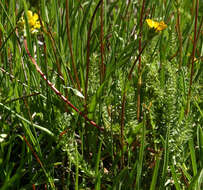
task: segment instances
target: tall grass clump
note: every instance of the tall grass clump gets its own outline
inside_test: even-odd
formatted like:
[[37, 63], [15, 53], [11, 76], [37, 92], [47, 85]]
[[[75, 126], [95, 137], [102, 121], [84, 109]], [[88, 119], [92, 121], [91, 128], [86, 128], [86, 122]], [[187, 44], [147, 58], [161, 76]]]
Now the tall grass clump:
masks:
[[0, 182], [1, 189], [128, 189], [144, 190], [167, 189], [181, 189], [201, 190], [203, 186], [203, 68], [202, 60], [203, 44], [202, 26], [203, 22], [202, 11], [203, 6], [201, 0], [167, 0], [153, 1], [83, 0], [47, 0], [29, 1], [23, 0], [11, 1], [1, 0], [0, 5]]

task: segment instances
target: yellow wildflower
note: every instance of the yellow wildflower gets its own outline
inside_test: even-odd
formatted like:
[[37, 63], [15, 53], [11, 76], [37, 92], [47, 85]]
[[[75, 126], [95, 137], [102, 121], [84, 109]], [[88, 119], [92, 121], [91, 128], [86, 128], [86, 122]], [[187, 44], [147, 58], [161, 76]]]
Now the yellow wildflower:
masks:
[[[29, 10], [28, 9], [27, 15], [28, 19], [28, 23], [30, 30], [32, 34], [37, 33], [38, 31], [41, 27], [41, 25], [39, 19], [38, 21], [39, 17], [35, 12], [33, 15], [33, 12]], [[18, 22], [19, 26], [20, 27], [24, 29], [24, 34], [25, 32], [25, 20], [23, 16], [22, 16]]]
[[149, 27], [152, 28], [157, 32], [161, 31], [167, 28], [167, 25], [163, 22], [165, 21], [157, 22], [150, 19], [146, 19], [146, 21]]

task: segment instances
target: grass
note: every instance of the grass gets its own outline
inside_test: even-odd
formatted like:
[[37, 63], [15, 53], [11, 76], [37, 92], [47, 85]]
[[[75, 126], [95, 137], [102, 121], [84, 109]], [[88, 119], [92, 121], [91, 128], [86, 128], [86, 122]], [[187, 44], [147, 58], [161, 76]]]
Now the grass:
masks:
[[[59, 1], [49, 0], [27, 1], [1, 0], [0, 5], [0, 134], [0, 186], [1, 190], [12, 189], [133, 189], [139, 190], [186, 189], [202, 190], [203, 186], [203, 73], [202, 55], [203, 45], [202, 25], [203, 21], [202, 12], [202, 1], [196, 0], [125, 1], [111, 0], [65, 0]], [[30, 23], [30, 18], [27, 9], [39, 15], [39, 21], [41, 26], [34, 35]], [[148, 26], [146, 19], [151, 19], [159, 23], [163, 21], [168, 26], [159, 32]], [[19, 20], [24, 15], [24, 25], [20, 27]]]

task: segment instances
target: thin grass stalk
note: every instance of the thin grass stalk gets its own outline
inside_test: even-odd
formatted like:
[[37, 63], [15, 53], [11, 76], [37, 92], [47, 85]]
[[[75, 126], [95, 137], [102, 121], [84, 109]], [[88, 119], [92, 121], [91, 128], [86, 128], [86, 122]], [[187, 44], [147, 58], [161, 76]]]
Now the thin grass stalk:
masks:
[[[66, 86], [63, 75], [61, 71], [61, 64], [60, 66], [59, 61], [57, 55], [56, 48], [56, 44], [54, 40], [53, 36], [49, 27], [48, 28], [48, 32], [45, 33], [48, 35], [49, 39], [50, 37], [52, 47], [54, 54], [56, 62], [57, 68], [58, 73], [56, 73], [60, 76], [59, 77], [61, 80], [64, 86]], [[70, 78], [70, 79], [72, 82], [74, 87], [76, 88], [74, 81], [72, 77], [71, 72], [70, 73], [68, 68], [68, 74]], [[68, 92], [67, 88], [64, 89], [66, 97], [68, 100]], [[46, 44], [44, 42], [44, 48], [45, 56], [46, 54], [47, 56], [46, 48]], [[65, 105], [65, 108], [67, 112], [68, 110], [67, 105]], [[47, 57], [46, 55], [45, 58], [46, 60], [47, 58]], [[42, 23], [40, 19], [41, 25]]]
[[100, 165], [101, 155], [102, 141], [100, 141], [99, 147], [97, 155], [96, 163], [95, 168], [96, 179], [95, 186], [95, 190], [100, 190], [101, 182], [101, 178], [100, 180], [101, 175], [99, 169]]
[[164, 188], [164, 184], [166, 180], [166, 176], [169, 163], [169, 141], [170, 129], [170, 125], [167, 129], [166, 136], [164, 143], [164, 154], [163, 163], [162, 172], [160, 180], [160, 185], [159, 190], [165, 189]]
[[100, 18], [101, 26], [100, 31], [101, 29], [100, 36], [100, 43], [101, 59], [101, 63], [100, 78], [100, 83], [102, 84], [104, 80], [105, 71], [104, 58], [104, 49], [103, 38], [104, 34], [103, 29], [103, 0], [101, 2], [101, 7]]
[[17, 98], [12, 99], [6, 102], [5, 103], [5, 104], [9, 104], [13, 102], [18, 101], [22, 99], [23, 99], [23, 100], [28, 98], [31, 97], [40, 95], [40, 92], [35, 92], [33, 93], [28, 95], [24, 95]]
[[[26, 71], [24, 61], [22, 56], [21, 59], [21, 63], [23, 71], [24, 76], [26, 81], [28, 81], [27, 71], [26, 73]], [[22, 53], [22, 49], [19, 41], [18, 39], [18, 44], [19, 52]], [[17, 31], [16, 34], [18, 37]]]
[[23, 136], [24, 139], [29, 148], [33, 154], [37, 161], [44, 170], [44, 167], [40, 159], [37, 154], [32, 147], [25, 136]]
[[79, 176], [79, 160], [78, 156], [77, 145], [75, 145], [76, 153], [76, 169], [75, 182], [75, 190], [78, 190]]
[[197, 133], [198, 133], [198, 139], [199, 151], [199, 155], [202, 169], [203, 167], [203, 131], [201, 127], [199, 126]]
[[[52, 47], [54, 54], [57, 68], [58, 74], [60, 77], [60, 79], [64, 78], [62, 73], [61, 70], [61, 64], [60, 66], [59, 61], [57, 55], [55, 42], [53, 36], [49, 27], [48, 28], [48, 32], [47, 32], [49, 39], [50, 37]], [[65, 86], [64, 81], [64, 80], [62, 80], [62, 82]], [[74, 83], [73, 84], [74, 86]]]
[[190, 139], [189, 142], [189, 147], [191, 159], [193, 172], [194, 176], [196, 175], [198, 171], [197, 166], [197, 161], [196, 156], [194, 143], [193, 139]]
[[76, 69], [74, 57], [73, 52], [71, 38], [70, 31], [69, 16], [69, 2], [70, 1], [66, 0], [66, 25], [67, 33], [68, 43], [70, 50], [71, 57], [73, 70], [75, 77], [77, 85], [79, 91], [81, 91], [80, 84], [77, 71]]
[[160, 159], [160, 155], [158, 153], [155, 158], [155, 165], [153, 173], [152, 181], [150, 186], [150, 190], [156, 190], [157, 179], [159, 172]]
[[[26, 123], [45, 132], [49, 135], [53, 137], [54, 137], [54, 134], [46, 128], [40, 126], [36, 124], [32, 123], [28, 120], [14, 111], [12, 110], [8, 107], [0, 102], [0, 106], [2, 106], [2, 107], [10, 112], [10, 114], [12, 114], [21, 120], [25, 123]], [[26, 132], [30, 133], [30, 128], [25, 130], [28, 131]]]
[[[56, 60], [57, 59], [58, 61], [56, 50], [57, 47], [52, 34], [50, 30], [48, 32], [45, 28], [41, 19], [41, 17], [39, 17], [40, 19], [40, 23], [42, 27], [43, 32], [50, 38], [52, 47], [53, 48], [55, 49], [54, 52], [55, 50], [54, 54]], [[68, 73], [68, 75], [74, 87], [75, 88], [76, 88], [75, 83], [70, 70], [68, 69], [70, 68], [66, 68]], [[47, 44], [43, 43], [44, 48], [45, 62], [46, 64], [47, 62], [47, 50], [46, 45]], [[57, 73], [62, 81], [64, 85], [64, 79], [61, 71], [60, 69], [59, 73]], [[43, 40], [44, 42], [44, 38], [43, 36]], [[67, 97], [67, 92], [66, 95]], [[59, 53], [59, 50], [58, 51]], [[66, 90], [65, 91], [66, 93]]]
[[124, 119], [125, 115], [125, 110], [126, 96], [126, 92], [124, 91], [122, 100], [122, 104], [121, 117], [121, 131], [120, 129], [121, 135], [121, 168], [125, 167], [124, 166], [124, 147], [125, 143], [124, 138], [124, 132], [125, 118]]
[[[23, 100], [26, 110], [27, 108], [27, 114], [28, 112], [29, 119], [32, 125], [33, 125], [33, 119], [31, 113], [31, 111], [26, 98], [23, 98]], [[39, 154], [41, 157], [42, 155], [42, 153], [40, 148], [40, 144], [38, 138], [35, 138], [36, 140], [35, 148]], [[33, 132], [35, 136], [36, 137], [37, 137], [37, 133], [34, 127], [33, 128]]]
[[132, 78], [132, 74], [134, 70], [134, 68], [136, 64], [139, 59], [139, 58], [143, 52], [146, 47], [148, 43], [148, 41], [146, 41], [141, 51], [138, 55], [131, 68], [128, 75], [128, 79], [131, 80]]
[[[121, 159], [120, 164], [121, 162], [121, 168], [124, 168], [124, 145], [125, 147], [124, 133], [125, 117], [125, 112], [126, 96], [126, 89], [124, 89], [123, 97], [122, 100], [121, 115], [121, 126], [120, 130], [121, 138]], [[125, 15], [126, 18], [127, 14], [130, 4], [131, 1], [129, 0], [128, 3]]]
[[[10, 79], [15, 79], [15, 82], [17, 82], [24, 86], [25, 87], [29, 88], [28, 87], [30, 88], [28, 85], [15, 78], [14, 76], [2, 68], [0, 66], [0, 71], [1, 71], [10, 77]], [[41, 92], [39, 92], [35, 90], [34, 89], [33, 97], [35, 95], [39, 95], [43, 97], [44, 99], [45, 97], [41, 94], [39, 93]], [[12, 100], [10, 101], [15, 101], [19, 99], [22, 99], [20, 98], [22, 97], [18, 98]], [[31, 96], [33, 95], [27, 95], [27, 97]], [[22, 98], [24, 97], [23, 95]]]
[[0, 28], [0, 58], [1, 56], [2, 43], [2, 38], [3, 40], [2, 36], [3, 38], [2, 31]]
[[[123, 166], [124, 162], [124, 147], [125, 143], [124, 138], [124, 126], [125, 122], [124, 124], [125, 111], [126, 95], [126, 89], [124, 89], [123, 97], [122, 101], [121, 116], [121, 131], [120, 129], [121, 135], [121, 154], [122, 152], [121, 161], [121, 166]], [[128, 75], [128, 80], [131, 80], [133, 71], [136, 64], [139, 59], [139, 58], [144, 50], [147, 44], [147, 42], [146, 42], [143, 47], [136, 59], [133, 64], [133, 66], [132, 66]]]
[[195, 8], [195, 0], [193, 0], [192, 3], [191, 13], [192, 17], [191, 17], [193, 21], [194, 17], [194, 14], [195, 10], [194, 12]]
[[125, 17], [124, 15], [125, 19], [128, 13], [129, 8], [131, 3], [131, 0], [126, 1], [128, 2], [127, 5], [126, 12], [125, 13]]
[[[140, 95], [141, 91], [140, 92], [141, 88], [141, 56], [139, 56], [138, 74], [138, 78], [139, 78], [137, 86], [137, 92], [138, 90], [137, 95], [137, 119], [139, 122], [140, 118], [140, 99], [141, 93]], [[143, 0], [142, 5], [141, 13], [140, 22], [140, 28], [139, 39], [140, 37], [139, 42], [139, 53], [143, 52], [142, 51], [142, 40], [141, 42], [142, 35], [143, 19], [144, 12], [145, 6], [145, 0]]]
[[50, 179], [49, 174], [46, 172], [45, 168], [42, 163], [36, 152], [34, 150], [24, 135], [23, 137], [27, 145], [33, 154], [37, 161], [40, 165], [44, 172], [46, 176], [47, 177], [52, 189], [55, 189], [55, 185], [52, 179]]
[[203, 23], [203, 17], [202, 15], [201, 20], [198, 32], [196, 41], [200, 40], [199, 39], [199, 35], [200, 36]]
[[45, 75], [41, 70], [39, 66], [37, 64], [35, 60], [31, 55], [27, 47], [27, 43], [25, 39], [24, 42], [25, 49], [31, 61], [35, 66], [36, 69], [44, 80], [45, 80], [50, 88], [54, 91], [56, 95], [60, 97], [60, 98], [80, 115], [93, 126], [100, 130], [101, 131], [102, 131], [105, 129], [99, 126], [93, 121], [88, 118], [87, 115], [86, 115], [77, 108], [69, 101], [68, 101], [66, 97], [63, 96], [61, 92], [57, 89], [55, 88], [54, 84], [53, 84], [49, 81]]
[[14, 27], [10, 33], [9, 33], [7, 37], [4, 41], [3, 44], [1, 39], [2, 37], [2, 32], [0, 29], [0, 54], [4, 46], [7, 42], [13, 33], [16, 31], [17, 27], [15, 27], [15, 29]]
[[182, 168], [179, 168], [179, 170], [182, 176], [184, 183], [188, 190], [189, 187], [189, 183], [184, 173]]
[[145, 144], [146, 134], [146, 118], [144, 115], [144, 120], [143, 124], [142, 129], [141, 144], [139, 152], [139, 158], [137, 168], [137, 173], [136, 177], [135, 190], [139, 190], [140, 188], [141, 183], [142, 171], [143, 167], [144, 155]]
[[172, 175], [172, 179], [174, 180], [174, 184], [176, 188], [176, 190], [181, 190], [182, 189], [179, 183], [179, 180], [176, 172], [174, 167], [174, 163], [171, 163], [170, 167]]
[[102, 2], [102, 0], [100, 0], [95, 9], [91, 18], [91, 19], [88, 31], [87, 42], [87, 47], [86, 62], [86, 74], [85, 89], [85, 100], [87, 104], [87, 98], [88, 84], [89, 72], [90, 56], [90, 46], [91, 34], [93, 22], [97, 11], [98, 10], [100, 5]]
[[182, 36], [180, 24], [181, 24], [181, 17], [179, 5], [178, 3], [177, 10], [177, 26], [176, 24], [177, 29], [179, 44], [179, 50], [178, 48], [179, 52], [179, 69], [181, 69], [182, 65]]
[[[121, 131], [120, 129], [121, 135], [121, 154], [122, 152], [121, 161], [121, 166], [123, 166], [124, 162], [124, 147], [125, 143], [124, 138], [124, 126], [125, 111], [126, 95], [126, 89], [124, 89], [123, 97], [122, 101], [121, 116]], [[136, 59], [133, 64], [133, 66], [132, 66], [128, 75], [128, 80], [131, 80], [133, 71], [136, 64], [139, 59], [139, 58], [144, 50], [147, 44], [147, 42], [146, 42], [143, 47]]]
[[191, 70], [190, 81], [188, 94], [187, 101], [186, 110], [185, 115], [188, 116], [190, 110], [190, 106], [191, 92], [193, 79], [194, 71], [194, 65], [195, 59], [194, 61], [196, 49], [197, 43], [197, 28], [198, 16], [199, 4], [199, 0], [196, 0], [196, 11], [195, 18], [194, 33], [194, 40], [192, 53], [191, 60], [192, 58], [191, 65]]

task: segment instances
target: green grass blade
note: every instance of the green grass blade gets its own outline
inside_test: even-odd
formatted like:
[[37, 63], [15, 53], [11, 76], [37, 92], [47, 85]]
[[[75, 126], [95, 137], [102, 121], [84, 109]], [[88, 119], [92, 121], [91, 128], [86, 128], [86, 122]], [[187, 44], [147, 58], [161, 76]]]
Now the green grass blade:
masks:
[[156, 158], [156, 162], [155, 167], [153, 172], [152, 181], [150, 186], [150, 190], [156, 190], [157, 189], [156, 185], [157, 183], [157, 179], [159, 172], [160, 160], [159, 156], [160, 155], [156, 156], [155, 160]]
[[176, 188], [176, 190], [182, 190], [181, 185], [180, 187], [179, 179], [178, 178], [173, 164], [171, 164], [170, 167], [172, 175], [172, 179], [174, 180], [174, 184]]
[[193, 139], [190, 139], [189, 142], [189, 147], [190, 153], [192, 164], [193, 171], [194, 177], [197, 173], [197, 164], [196, 159], [195, 148]]
[[2, 107], [10, 112], [15, 116], [24, 122], [36, 128], [45, 132], [49, 135], [53, 137], [54, 137], [54, 134], [49, 130], [48, 129], [36, 124], [31, 123], [31, 122], [19, 114], [12, 110], [7, 106], [2, 103], [0, 103], [0, 107], [1, 105]]
[[[136, 183], [135, 189], [138, 190], [140, 189], [141, 185], [141, 184], [140, 181], [141, 183], [142, 171], [143, 164], [144, 154], [145, 145], [146, 141], [145, 143], [146, 129], [145, 122], [144, 122], [143, 121], [142, 134], [141, 141], [141, 145], [139, 153], [139, 158], [137, 168]], [[145, 118], [144, 120], [145, 121]]]
[[201, 127], [199, 125], [198, 130], [198, 139], [199, 137], [198, 141], [199, 140], [198, 144], [199, 146], [199, 150], [200, 154], [199, 155], [201, 164], [200, 164], [203, 169], [203, 132]]

